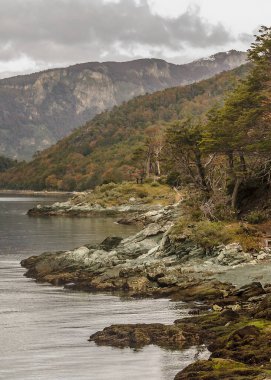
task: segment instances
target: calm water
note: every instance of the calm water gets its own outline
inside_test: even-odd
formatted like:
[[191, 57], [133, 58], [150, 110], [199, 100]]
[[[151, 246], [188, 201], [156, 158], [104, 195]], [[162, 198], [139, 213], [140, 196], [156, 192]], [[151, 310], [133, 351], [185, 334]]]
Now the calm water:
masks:
[[37, 203], [48, 202], [48, 198], [0, 196], [0, 367], [0, 379], [7, 380], [19, 379], [24, 380], [87, 380], [137, 380], [141, 379], [156, 380], [172, 380], [176, 373], [194, 359], [198, 352], [195, 348], [178, 352], [167, 351], [151, 346], [137, 351], [130, 349], [115, 349], [108, 347], [99, 347], [87, 341], [89, 335], [113, 323], [146, 322], [157, 322], [170, 323], [175, 319], [187, 314], [186, 305], [171, 303], [167, 300], [140, 300], [124, 301], [116, 297], [103, 294], [96, 295], [70, 292], [48, 285], [41, 285], [23, 276], [24, 269], [20, 268], [19, 261], [27, 256], [45, 251], [67, 249], [87, 243], [97, 243], [109, 235], [125, 236], [133, 232], [134, 228], [130, 226], [122, 226], [115, 224], [112, 218], [31, 218], [26, 215], [26, 211]]

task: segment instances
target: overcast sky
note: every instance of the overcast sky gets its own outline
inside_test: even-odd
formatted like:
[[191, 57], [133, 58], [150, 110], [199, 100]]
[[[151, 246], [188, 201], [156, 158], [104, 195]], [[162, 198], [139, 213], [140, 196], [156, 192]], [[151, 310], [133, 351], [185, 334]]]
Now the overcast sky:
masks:
[[122, 61], [145, 57], [153, 57], [165, 59], [170, 62], [183, 63], [221, 51], [226, 51], [231, 49], [246, 50], [260, 25], [270, 25], [271, 7], [271, 0], [0, 0], [0, 77], [36, 71], [52, 67], [60, 67], [87, 61], [106, 61], [111, 60]]

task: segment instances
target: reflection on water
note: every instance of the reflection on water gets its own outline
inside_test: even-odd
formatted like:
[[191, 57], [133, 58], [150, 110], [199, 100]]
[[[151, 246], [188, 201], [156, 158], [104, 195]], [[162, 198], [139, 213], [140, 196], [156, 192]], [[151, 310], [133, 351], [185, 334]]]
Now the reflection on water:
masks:
[[59, 380], [75, 380], [79, 379], [104, 380], [135, 380], [148, 378], [150, 380], [166, 380], [173, 379], [176, 372], [193, 360], [198, 351], [194, 348], [180, 352], [171, 352], [152, 346], [136, 351], [129, 349], [116, 349], [108, 347], [99, 347], [87, 341], [89, 335], [113, 323], [156, 322], [170, 323], [175, 319], [187, 314], [185, 305], [172, 303], [167, 300], [138, 300], [124, 301], [114, 296], [99, 294], [72, 293], [49, 285], [37, 284], [32, 280], [23, 277], [24, 270], [19, 266], [19, 259], [48, 250], [59, 250], [79, 246], [85, 243], [97, 243], [109, 235], [118, 235], [125, 236], [134, 231], [134, 227], [117, 225], [110, 218], [31, 218], [26, 215], [26, 210], [44, 199], [22, 197], [17, 201], [11, 200], [0, 202], [0, 294], [1, 298], [0, 313], [1, 342], [0, 349], [0, 378], [7, 380]]

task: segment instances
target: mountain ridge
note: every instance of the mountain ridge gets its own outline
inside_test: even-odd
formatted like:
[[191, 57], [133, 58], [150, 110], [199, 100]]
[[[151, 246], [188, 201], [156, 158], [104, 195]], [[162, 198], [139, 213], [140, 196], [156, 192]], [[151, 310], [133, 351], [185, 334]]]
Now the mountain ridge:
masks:
[[206, 80], [185, 86], [181, 86], [167, 89], [150, 94], [140, 96], [95, 116], [95, 118], [76, 130], [53, 146], [36, 155], [36, 159], [28, 163], [22, 164], [0, 175], [0, 183], [3, 188], [44, 190], [42, 189], [63, 190], [85, 190], [103, 182], [114, 181], [120, 181], [127, 178], [129, 171], [134, 170], [133, 155], [137, 148], [144, 145], [145, 129], [152, 125], [162, 124], [177, 120], [183, 120], [189, 116], [201, 117], [212, 105], [222, 101], [228, 91], [232, 90], [240, 78], [244, 77], [248, 70], [248, 65], [244, 65], [229, 72], [224, 72]]
[[91, 119], [100, 112], [113, 107], [136, 96], [161, 90], [167, 88], [192, 83], [212, 76], [220, 72], [234, 68], [245, 62], [247, 53], [232, 51], [225, 53], [218, 53], [206, 59], [198, 60], [182, 65], [172, 64], [163, 60], [152, 58], [135, 60], [124, 62], [89, 62], [73, 65], [66, 68], [51, 69], [31, 74], [17, 76], [0, 80], [0, 154], [17, 159], [29, 159], [38, 150], [42, 150], [50, 146], [76, 128]]

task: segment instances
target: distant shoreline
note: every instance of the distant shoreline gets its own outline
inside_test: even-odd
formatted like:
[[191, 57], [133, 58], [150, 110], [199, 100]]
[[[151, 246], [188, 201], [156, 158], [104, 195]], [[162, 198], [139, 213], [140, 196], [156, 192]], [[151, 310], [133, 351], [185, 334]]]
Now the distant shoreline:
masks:
[[78, 192], [74, 192], [56, 191], [44, 191], [24, 190], [12, 190], [0, 189], [0, 194], [22, 195], [35, 195], [54, 196], [64, 196], [62, 195], [71, 196], [77, 194], [78, 194]]

